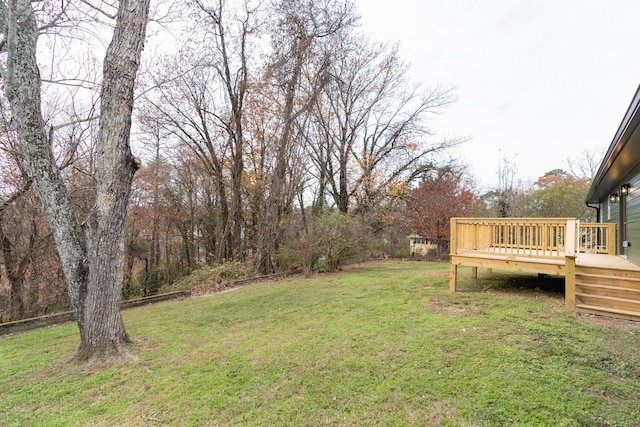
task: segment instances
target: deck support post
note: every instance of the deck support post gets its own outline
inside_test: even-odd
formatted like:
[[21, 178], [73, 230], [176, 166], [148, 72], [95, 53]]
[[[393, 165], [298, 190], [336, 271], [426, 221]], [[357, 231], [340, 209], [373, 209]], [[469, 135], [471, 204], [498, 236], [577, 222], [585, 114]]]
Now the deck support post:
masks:
[[576, 312], [576, 300], [575, 296], [576, 290], [576, 260], [575, 256], [566, 256], [565, 259], [565, 311], [570, 312]]
[[457, 268], [458, 268], [457, 264], [455, 264], [453, 260], [450, 261], [450, 265], [449, 290], [452, 292], [456, 292], [457, 288]]
[[478, 267], [471, 267], [471, 275], [473, 280], [477, 280], [478, 276]]
[[568, 219], [566, 225], [565, 248], [565, 310], [568, 312], [575, 312], [576, 308], [575, 296], [576, 290], [576, 257], [579, 253], [577, 242], [577, 232], [576, 227], [579, 223], [574, 219]]

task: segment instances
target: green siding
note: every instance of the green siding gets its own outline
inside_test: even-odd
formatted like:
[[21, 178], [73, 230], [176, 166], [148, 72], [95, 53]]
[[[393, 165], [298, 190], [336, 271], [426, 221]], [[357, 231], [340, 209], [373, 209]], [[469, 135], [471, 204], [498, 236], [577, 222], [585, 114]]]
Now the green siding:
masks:
[[618, 224], [619, 222], [619, 204], [617, 203], [611, 203], [610, 206], [610, 215], [608, 215], [608, 202], [604, 202], [604, 213], [603, 211], [604, 220], [603, 222], [615, 223]]
[[[620, 186], [624, 183], [629, 183], [631, 187], [630, 192], [626, 199], [627, 223], [627, 240], [629, 244], [627, 251], [627, 259], [637, 265], [640, 265], [640, 165], [633, 172], [620, 181]], [[616, 246], [620, 255], [620, 210], [621, 203], [610, 203], [606, 199], [601, 201], [600, 222], [606, 222], [615, 223], [617, 227]]]
[[628, 181], [631, 185], [631, 190], [629, 196], [627, 196], [627, 240], [629, 241], [630, 245], [628, 249], [628, 260], [636, 264], [640, 265], [640, 174], [636, 174]]

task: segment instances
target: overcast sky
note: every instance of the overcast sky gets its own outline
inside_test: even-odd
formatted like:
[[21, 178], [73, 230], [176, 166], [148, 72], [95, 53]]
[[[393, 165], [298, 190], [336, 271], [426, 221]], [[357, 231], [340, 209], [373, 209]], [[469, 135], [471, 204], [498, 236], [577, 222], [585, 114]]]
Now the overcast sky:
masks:
[[432, 122], [433, 129], [440, 135], [467, 136], [471, 138], [456, 153], [468, 164], [481, 188], [496, 186], [499, 158], [506, 158], [516, 165], [520, 179], [534, 181], [547, 171], [559, 168], [568, 169], [567, 159], [578, 155], [583, 150], [607, 150], [640, 81], [640, 0], [434, 0], [357, 0], [363, 30], [378, 41], [399, 41], [401, 54], [410, 65], [412, 78], [428, 87], [437, 84], [455, 87], [457, 100], [447, 111]]

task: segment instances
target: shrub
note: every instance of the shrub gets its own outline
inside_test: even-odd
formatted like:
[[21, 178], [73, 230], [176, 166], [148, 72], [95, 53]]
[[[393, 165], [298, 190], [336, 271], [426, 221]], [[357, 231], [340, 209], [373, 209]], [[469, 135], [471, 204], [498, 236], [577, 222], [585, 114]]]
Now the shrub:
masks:
[[368, 228], [352, 216], [335, 211], [324, 212], [320, 217], [311, 217], [306, 220], [306, 227], [299, 223], [294, 227], [287, 227], [284, 242], [280, 249], [278, 256], [278, 264], [289, 269], [300, 268], [308, 275], [311, 271], [330, 272], [337, 271], [345, 261], [358, 260], [363, 259], [369, 237]]
[[312, 216], [306, 219], [306, 226], [302, 215], [293, 215], [282, 224], [283, 233], [282, 244], [278, 251], [276, 261], [277, 271], [290, 271], [300, 269], [308, 276], [317, 261], [317, 255], [314, 248], [312, 232], [315, 220]]
[[361, 259], [366, 248], [366, 244], [368, 240], [368, 235], [367, 228], [361, 224], [358, 220], [346, 214], [335, 212], [325, 212], [317, 221], [314, 228], [313, 237], [315, 253], [326, 261], [327, 269], [332, 272], [337, 270], [345, 261]]
[[169, 287], [163, 288], [163, 292], [191, 290], [191, 291], [204, 292], [220, 290], [226, 288], [231, 283], [235, 281], [250, 278], [256, 276], [256, 272], [250, 264], [237, 261], [228, 261], [221, 264], [210, 266], [206, 266], [194, 271], [189, 275], [174, 283]]

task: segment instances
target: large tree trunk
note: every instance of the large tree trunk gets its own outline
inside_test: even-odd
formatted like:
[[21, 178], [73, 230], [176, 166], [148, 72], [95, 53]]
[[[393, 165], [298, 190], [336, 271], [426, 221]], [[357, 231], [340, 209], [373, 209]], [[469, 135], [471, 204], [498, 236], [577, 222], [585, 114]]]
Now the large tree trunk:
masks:
[[80, 313], [80, 302], [87, 284], [88, 268], [84, 235], [73, 209], [70, 197], [64, 185], [52, 153], [51, 146], [45, 134], [45, 127], [41, 112], [41, 82], [36, 60], [37, 26], [30, 0], [9, 1], [9, 7], [6, 13], [5, 38], [7, 42], [7, 62], [3, 74], [5, 93], [11, 107], [13, 124], [17, 132], [21, 149], [51, 226], [66, 279], [69, 295], [75, 310], [76, 318]]
[[7, 45], [7, 66], [2, 70], [6, 96], [10, 102], [13, 120], [25, 159], [49, 220], [65, 275], [68, 290], [80, 332], [81, 343], [76, 355], [81, 360], [127, 355], [125, 344], [129, 340], [120, 314], [120, 298], [123, 276], [123, 250], [128, 198], [134, 173], [137, 168], [130, 151], [129, 145], [134, 83], [143, 45], [150, 0], [124, 0], [120, 2], [113, 38], [105, 56], [97, 161], [97, 201], [89, 229], [86, 235], [74, 211], [68, 191], [64, 184], [52, 154], [51, 143], [46, 136], [41, 110], [40, 77], [36, 59], [37, 25], [30, 0], [9, 1], [9, 9], [2, 14], [7, 18], [4, 26]]
[[129, 196], [134, 175], [139, 165], [132, 155], [129, 144], [135, 79], [143, 47], [150, 0], [121, 0], [119, 5], [116, 27], [104, 61], [100, 119], [97, 146], [97, 196], [94, 220], [91, 225], [95, 228], [90, 238], [89, 265], [89, 286], [82, 306], [80, 324], [81, 343], [77, 356], [81, 359], [127, 354], [125, 344], [129, 341], [120, 312], [120, 301], [123, 277], [124, 244]]

